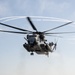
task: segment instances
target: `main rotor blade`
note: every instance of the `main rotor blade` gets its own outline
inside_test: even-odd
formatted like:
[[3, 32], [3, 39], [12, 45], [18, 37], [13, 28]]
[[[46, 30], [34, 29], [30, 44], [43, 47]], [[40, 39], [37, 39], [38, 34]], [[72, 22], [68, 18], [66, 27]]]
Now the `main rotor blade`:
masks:
[[68, 23], [58, 26], [48, 30], [44, 31], [44, 33], [50, 31], [60, 28], [69, 24], [74, 23], [72, 22], [68, 22]]
[[18, 27], [7, 25], [9, 24], [0, 23], [0, 25], [2, 25], [8, 27], [19, 30], [24, 31], [33, 32], [25, 29], [23, 29]]
[[51, 33], [43, 33], [46, 34], [70, 34], [75, 33], [75, 32], [55, 32]]
[[47, 36], [55, 37], [64, 38], [62, 36], [52, 35], [44, 35]]
[[[4, 32], [11, 33], [23, 34], [27, 34], [26, 32], [22, 32], [12, 31], [0, 30], [0, 32]], [[33, 33], [28, 33], [28, 34], [32, 34]]]
[[29, 22], [33, 29], [37, 31], [37, 30], [30, 18], [31, 17], [27, 17], [27, 19]]

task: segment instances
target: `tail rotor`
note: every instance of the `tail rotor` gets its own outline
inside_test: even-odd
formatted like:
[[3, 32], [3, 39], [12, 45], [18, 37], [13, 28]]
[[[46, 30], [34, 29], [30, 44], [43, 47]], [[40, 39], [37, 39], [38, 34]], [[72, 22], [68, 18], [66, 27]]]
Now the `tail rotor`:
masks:
[[55, 51], [57, 48], [57, 44], [58, 40], [55, 39], [54, 47]]

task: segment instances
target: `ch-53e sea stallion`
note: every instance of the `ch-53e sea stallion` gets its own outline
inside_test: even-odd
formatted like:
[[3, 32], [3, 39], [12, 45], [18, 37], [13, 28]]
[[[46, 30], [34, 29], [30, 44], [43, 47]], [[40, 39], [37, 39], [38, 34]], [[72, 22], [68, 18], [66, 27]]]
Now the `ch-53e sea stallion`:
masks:
[[30, 17], [26, 17], [26, 18], [30, 24], [33, 29], [34, 30], [36, 31], [32, 31], [25, 29], [17, 27], [2, 23], [0, 23], [0, 25], [4, 26], [18, 30], [20, 30], [20, 32], [18, 31], [12, 31], [0, 30], [0, 32], [14, 33], [19, 34], [26, 34], [26, 37], [23, 38], [27, 41], [23, 44], [23, 47], [29, 52], [30, 52], [31, 55], [34, 55], [34, 52], [38, 54], [42, 54], [49, 55], [49, 52], [54, 52], [52, 51], [56, 50], [57, 43], [51, 42], [47, 43], [47, 38], [46, 40], [45, 36], [51, 36], [55, 34], [64, 34], [71, 33], [75, 33], [75, 32], [54, 32], [56, 33], [52, 32], [54, 33], [50, 32], [48, 32], [62, 27], [63, 27], [68, 25], [74, 22], [69, 22], [59, 26], [46, 30], [41, 32], [37, 30], [37, 29], [31, 20], [31, 18]]

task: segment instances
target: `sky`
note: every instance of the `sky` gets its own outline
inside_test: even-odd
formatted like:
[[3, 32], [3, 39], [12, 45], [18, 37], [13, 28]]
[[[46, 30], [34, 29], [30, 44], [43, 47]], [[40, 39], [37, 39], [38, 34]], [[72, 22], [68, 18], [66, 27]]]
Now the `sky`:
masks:
[[[24, 37], [27, 35], [14, 34], [0, 33], [0, 75], [75, 75], [75, 34], [69, 34], [59, 35], [57, 36], [61, 36], [64, 38], [52, 37], [47, 37], [45, 38], [49, 41], [48, 42], [54, 41], [53, 42], [57, 41], [57, 50], [55, 52], [51, 53], [49, 53], [49, 57], [48, 57], [44, 55], [38, 55], [35, 53], [34, 52], [34, 56], [31, 56], [29, 52], [28, 52], [23, 48], [23, 44], [25, 43]], [[22, 18], [22, 20], [20, 17], [30, 16], [34, 16], [51, 17], [55, 17], [52, 19], [60, 18], [59, 21], [52, 21], [48, 20], [48, 21], [37, 20], [32, 17], [32, 19], [34, 23], [38, 30], [43, 31], [51, 28], [54, 27], [61, 25], [65, 23], [69, 20], [70, 21], [75, 21], [75, 1], [73, 0], [0, 0], [0, 22], [4, 22], [4, 23], [19, 27], [27, 29], [32, 30], [31, 26], [29, 24], [26, 19], [27, 18]], [[51, 32], [55, 32], [70, 31], [75, 31], [75, 23], [71, 24], [62, 28], [58, 29], [54, 31]], [[5, 19], [6, 20], [1, 20], [2, 18], [11, 17], [11, 16], [16, 17], [16, 16], [20, 18], [21, 19], [12, 20], [9, 21]], [[9, 30], [15, 30], [13, 29], [9, 28], [1, 26], [0, 25], [0, 29]], [[64, 19], [64, 21], [62, 20], [60, 19]]]

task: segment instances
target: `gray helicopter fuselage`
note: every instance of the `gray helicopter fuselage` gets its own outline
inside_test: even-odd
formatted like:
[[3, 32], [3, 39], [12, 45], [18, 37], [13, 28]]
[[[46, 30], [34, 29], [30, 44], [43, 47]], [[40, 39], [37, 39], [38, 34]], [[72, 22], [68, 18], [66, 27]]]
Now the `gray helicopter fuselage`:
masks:
[[40, 39], [38, 34], [33, 34], [35, 35], [27, 35], [27, 37], [28, 43], [26, 43], [23, 45], [25, 49], [29, 52], [36, 52], [38, 54], [44, 54], [48, 55], [49, 52], [53, 52], [52, 45], [51, 47], [48, 43], [47, 44], [45, 40], [42, 40]]

